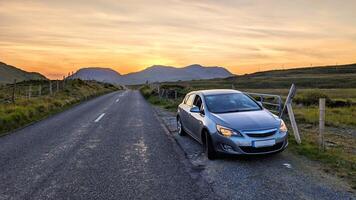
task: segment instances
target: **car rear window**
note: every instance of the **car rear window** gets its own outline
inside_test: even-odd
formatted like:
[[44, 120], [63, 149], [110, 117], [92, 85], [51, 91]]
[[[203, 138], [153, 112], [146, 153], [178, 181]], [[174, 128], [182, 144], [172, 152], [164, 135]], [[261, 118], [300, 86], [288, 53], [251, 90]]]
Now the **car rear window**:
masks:
[[227, 94], [209, 95], [205, 96], [205, 100], [207, 107], [208, 110], [213, 113], [220, 113], [239, 112], [259, 110], [263, 109], [259, 105], [253, 100], [248, 96], [242, 93], [233, 93], [231, 94]]

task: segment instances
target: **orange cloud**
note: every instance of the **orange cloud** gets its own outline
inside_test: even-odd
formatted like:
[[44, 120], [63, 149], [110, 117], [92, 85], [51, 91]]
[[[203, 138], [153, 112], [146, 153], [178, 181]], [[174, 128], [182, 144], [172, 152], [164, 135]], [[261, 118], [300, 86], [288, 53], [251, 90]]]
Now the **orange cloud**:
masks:
[[0, 61], [17, 66], [30, 71], [38, 71], [52, 78], [59, 78], [82, 67], [93, 66], [111, 67], [123, 74], [139, 70], [154, 64], [182, 66], [194, 63], [225, 66], [232, 72], [240, 74], [270, 69], [323, 64], [346, 63], [355, 62], [356, 40], [355, 1], [347, 0], [340, 2], [320, 0], [284, 1], [271, 0], [265, 1], [252, 0], [248, 1], [207, 1], [155, 0], [151, 1], [137, 0], [118, 1], [114, 0], [42, 1], [27, 1], [14, 0], [10, 1], [0, 1]]

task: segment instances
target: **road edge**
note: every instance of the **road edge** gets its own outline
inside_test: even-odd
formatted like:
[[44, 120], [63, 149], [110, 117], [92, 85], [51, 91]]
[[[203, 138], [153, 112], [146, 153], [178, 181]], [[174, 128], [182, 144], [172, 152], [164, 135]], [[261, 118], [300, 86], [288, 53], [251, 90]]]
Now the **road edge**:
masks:
[[178, 154], [180, 160], [186, 168], [187, 173], [188, 173], [197, 184], [198, 186], [202, 188], [206, 186], [210, 187], [208, 189], [213, 196], [214, 194], [213, 198], [209, 196], [206, 197], [209, 199], [224, 199], [223, 197], [217, 195], [216, 192], [211, 184], [207, 181], [204, 178], [201, 174], [199, 169], [195, 166], [193, 164], [189, 159], [187, 156], [187, 154], [184, 150], [184, 149], [175, 138], [172, 133], [164, 122], [158, 114], [156, 108], [145, 100], [151, 107], [152, 108], [154, 117], [156, 118], [162, 128], [169, 139], [172, 143], [174, 151]]

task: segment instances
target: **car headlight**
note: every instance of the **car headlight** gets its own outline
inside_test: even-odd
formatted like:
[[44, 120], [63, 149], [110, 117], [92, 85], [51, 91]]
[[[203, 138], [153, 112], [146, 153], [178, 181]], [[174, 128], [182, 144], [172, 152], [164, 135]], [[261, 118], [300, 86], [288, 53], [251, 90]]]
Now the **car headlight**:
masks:
[[216, 125], [216, 127], [218, 131], [218, 133], [219, 133], [224, 136], [229, 137], [234, 135], [235, 136], [241, 136], [241, 134], [236, 132], [231, 129], [220, 125]]
[[282, 132], [287, 132], [288, 130], [286, 125], [284, 121], [282, 119], [281, 121], [279, 131]]

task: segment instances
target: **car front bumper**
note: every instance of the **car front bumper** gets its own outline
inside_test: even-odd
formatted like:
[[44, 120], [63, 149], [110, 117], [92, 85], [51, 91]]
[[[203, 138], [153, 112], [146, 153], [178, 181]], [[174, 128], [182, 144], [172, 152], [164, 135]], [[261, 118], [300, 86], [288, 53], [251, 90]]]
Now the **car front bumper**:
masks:
[[[240, 137], [236, 136], [228, 137], [223, 136], [217, 133], [213, 134], [213, 143], [216, 151], [221, 153], [230, 154], [235, 154], [239, 155], [243, 154], [248, 155], [267, 154], [272, 153], [283, 151], [288, 145], [288, 133], [280, 133], [278, 132], [273, 135], [268, 137], [259, 138], [255, 138], [246, 136]], [[267, 140], [274, 140], [275, 144], [271, 146], [256, 147], [253, 145], [255, 141], [265, 141]]]

